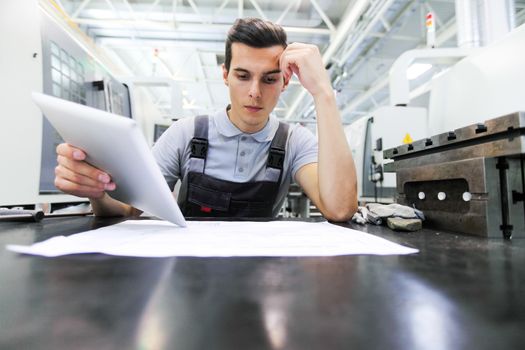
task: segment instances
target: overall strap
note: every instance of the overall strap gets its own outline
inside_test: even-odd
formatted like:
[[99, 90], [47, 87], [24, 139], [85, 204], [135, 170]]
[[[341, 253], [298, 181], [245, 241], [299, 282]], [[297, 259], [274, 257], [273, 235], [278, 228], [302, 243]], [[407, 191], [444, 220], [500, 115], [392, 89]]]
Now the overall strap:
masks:
[[287, 142], [289, 125], [287, 123], [279, 122], [278, 128], [270, 146], [267, 163], [266, 170], [263, 181], [269, 181], [276, 182], [280, 181], [284, 164], [286, 144]]
[[208, 147], [208, 133], [209, 119], [207, 115], [201, 115], [194, 118], [194, 136], [190, 142], [191, 154], [190, 153], [189, 172], [195, 172], [204, 173]]

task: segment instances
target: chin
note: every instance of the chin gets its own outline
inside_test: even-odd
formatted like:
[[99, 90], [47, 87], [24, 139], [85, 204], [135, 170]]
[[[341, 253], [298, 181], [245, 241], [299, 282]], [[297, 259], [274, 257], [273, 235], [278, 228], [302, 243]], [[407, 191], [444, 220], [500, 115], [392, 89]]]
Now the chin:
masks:
[[248, 115], [243, 117], [243, 122], [247, 124], [247, 125], [256, 126], [262, 123], [265, 123], [268, 118], [268, 116], [265, 116], [267, 117], [261, 115], [257, 116], [253, 115]]

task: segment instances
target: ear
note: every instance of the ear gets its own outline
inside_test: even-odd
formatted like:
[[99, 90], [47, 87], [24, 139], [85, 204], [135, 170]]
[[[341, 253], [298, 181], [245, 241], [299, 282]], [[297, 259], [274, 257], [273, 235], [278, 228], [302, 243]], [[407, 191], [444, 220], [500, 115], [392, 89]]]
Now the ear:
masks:
[[228, 85], [228, 70], [226, 68], [224, 63], [220, 66], [222, 67], [223, 79], [224, 82], [227, 87]]

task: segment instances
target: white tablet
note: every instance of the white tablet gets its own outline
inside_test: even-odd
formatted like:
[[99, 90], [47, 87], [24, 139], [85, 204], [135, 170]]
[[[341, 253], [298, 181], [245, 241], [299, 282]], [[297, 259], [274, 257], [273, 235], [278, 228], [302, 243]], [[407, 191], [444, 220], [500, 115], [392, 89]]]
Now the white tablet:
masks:
[[136, 122], [130, 119], [107, 112], [39, 93], [32, 93], [32, 98], [42, 111], [44, 115], [66, 142], [85, 151], [87, 155], [87, 162], [108, 173], [116, 184], [116, 191], [107, 192], [114, 198], [146, 212], [181, 226], [186, 226], [185, 220]]

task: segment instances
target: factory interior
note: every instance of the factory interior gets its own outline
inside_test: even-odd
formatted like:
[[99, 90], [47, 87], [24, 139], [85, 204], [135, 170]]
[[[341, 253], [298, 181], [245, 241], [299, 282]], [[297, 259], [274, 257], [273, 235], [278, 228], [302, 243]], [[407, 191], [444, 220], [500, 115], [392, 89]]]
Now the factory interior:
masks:
[[[401, 349], [519, 349], [525, 344], [525, 304], [520, 299], [525, 289], [525, 0], [4, 0], [0, 2], [0, 132], [0, 244], [0, 349]], [[131, 238], [122, 242], [87, 240], [53, 249], [45, 243], [75, 236], [115, 227], [114, 237], [128, 233], [147, 235], [171, 222], [185, 229], [215, 221], [204, 214], [221, 210], [205, 201], [223, 201], [224, 193], [207, 189], [197, 216], [180, 199], [194, 198], [193, 176], [183, 182], [184, 164], [173, 189], [160, 163], [168, 188], [154, 163], [168, 139], [180, 125], [198, 125], [199, 116], [227, 115], [233, 128], [250, 136], [231, 119], [235, 107], [231, 83], [224, 76], [229, 60], [225, 47], [231, 26], [241, 18], [256, 18], [283, 27], [289, 48], [300, 42], [316, 48], [309, 61], [322, 60], [320, 87], [326, 77], [336, 112], [330, 116], [337, 124], [328, 135], [318, 96], [314, 96], [296, 65], [267, 120], [290, 129], [286, 149], [268, 140], [262, 166], [278, 170], [278, 183], [286, 170], [292, 174], [280, 201], [273, 199], [262, 215], [219, 215], [240, 235], [250, 222], [269, 235], [267, 239], [224, 237], [224, 251], [217, 242], [213, 251], [153, 249], [154, 241], [143, 241], [131, 250]], [[126, 215], [101, 214], [100, 201], [62, 188], [59, 147], [66, 144], [85, 150], [85, 164], [107, 172], [119, 187], [113, 197], [125, 204]], [[135, 143], [127, 145], [118, 133], [54, 117], [75, 112], [128, 122], [138, 131], [129, 139], [148, 149], [133, 159]], [[292, 148], [299, 155], [301, 146], [289, 146], [300, 131], [320, 144], [313, 185], [292, 164]], [[377, 250], [345, 251], [332, 226], [367, 236]], [[329, 224], [324, 242], [294, 226], [286, 232], [262, 227], [271, 223]], [[195, 154], [197, 131], [185, 145], [191, 169], [200, 157], [211, 169], [217, 162]], [[202, 228], [203, 246], [224, 234], [217, 227]], [[237, 154], [218, 160], [225, 167], [244, 172]], [[289, 252], [279, 240], [301, 230], [295, 245]], [[209, 141], [206, 135], [204, 152], [213, 155], [213, 134], [210, 121]], [[274, 240], [274, 246], [253, 254], [249, 242], [264, 245]], [[336, 144], [340, 130], [346, 144], [341, 148], [328, 147], [331, 136]], [[387, 242], [412, 250], [387, 251]], [[349, 214], [332, 215], [329, 202]], [[244, 213], [256, 213], [252, 206], [248, 197]], [[272, 155], [283, 153], [273, 166]], [[334, 195], [349, 188], [351, 195]], [[385, 239], [383, 248], [373, 239]], [[244, 180], [230, 187], [241, 188]]]

